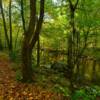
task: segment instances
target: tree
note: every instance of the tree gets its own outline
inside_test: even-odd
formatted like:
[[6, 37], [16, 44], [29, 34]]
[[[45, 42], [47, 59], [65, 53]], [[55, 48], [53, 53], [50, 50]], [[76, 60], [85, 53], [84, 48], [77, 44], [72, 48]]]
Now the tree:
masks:
[[44, 2], [45, 2], [44, 0], [40, 0], [40, 10], [39, 17], [36, 16], [38, 16], [36, 12], [37, 8], [36, 10], [36, 6], [37, 0], [30, 0], [30, 19], [28, 28], [24, 33], [23, 41], [22, 46], [22, 73], [23, 79], [21, 80], [25, 82], [30, 81], [32, 81], [32, 51], [37, 41], [38, 40], [42, 25], [43, 21], [44, 13]]
[[7, 28], [6, 21], [3, 8], [2, 1], [3, 0], [0, 0], [0, 6], [2, 17], [4, 30], [5, 35], [8, 48], [10, 49], [9, 39], [8, 34]]
[[0, 50], [3, 50], [3, 47], [1, 37], [1, 31], [0, 33]]
[[70, 88], [72, 93], [73, 91], [73, 70], [75, 66], [75, 43], [76, 35], [77, 31], [76, 33], [75, 20], [75, 14], [77, 7], [77, 6], [79, 2], [79, 0], [76, 1], [74, 5], [73, 2], [70, 0], [68, 0], [69, 4], [70, 14], [70, 25], [71, 29], [70, 33], [68, 37], [68, 58], [67, 62], [68, 66], [68, 70], [69, 78], [68, 76], [70, 83]]
[[9, 45], [9, 49], [11, 52], [13, 48], [12, 39], [12, 7], [11, 9], [12, 5], [12, 0], [9, 0], [9, 23], [10, 29], [9, 33], [10, 33]]
[[37, 44], [37, 67], [41, 66], [40, 65], [40, 37], [38, 37]]
[[25, 23], [24, 12], [24, 4], [23, 0], [21, 0], [21, 14], [23, 26], [24, 33], [26, 29]]

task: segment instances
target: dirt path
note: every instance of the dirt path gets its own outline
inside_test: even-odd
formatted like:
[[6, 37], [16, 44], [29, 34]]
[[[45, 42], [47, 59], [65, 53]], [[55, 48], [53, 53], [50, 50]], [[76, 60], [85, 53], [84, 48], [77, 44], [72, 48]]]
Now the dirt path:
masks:
[[0, 100], [63, 100], [62, 96], [58, 94], [51, 93], [50, 91], [45, 90], [42, 88], [36, 85], [32, 84], [30, 84], [20, 83], [15, 80], [15, 73], [12, 69], [11, 71], [11, 61], [9, 60], [5, 60], [0, 57]]

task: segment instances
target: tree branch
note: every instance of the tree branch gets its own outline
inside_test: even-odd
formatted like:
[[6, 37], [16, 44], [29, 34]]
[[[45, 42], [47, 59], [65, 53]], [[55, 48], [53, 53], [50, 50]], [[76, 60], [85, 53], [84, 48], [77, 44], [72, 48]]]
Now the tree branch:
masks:
[[30, 20], [28, 29], [26, 33], [26, 36], [29, 37], [29, 40], [30, 38], [34, 32], [36, 23], [36, 0], [30, 0]]
[[79, 0], [77, 0], [74, 6], [74, 11], [76, 9], [79, 2]]
[[30, 41], [31, 48], [33, 48], [35, 44], [38, 39], [41, 29], [43, 21], [44, 13], [44, 6], [45, 0], [41, 0], [40, 3], [40, 12], [38, 21], [36, 27], [36, 29], [31, 42]]

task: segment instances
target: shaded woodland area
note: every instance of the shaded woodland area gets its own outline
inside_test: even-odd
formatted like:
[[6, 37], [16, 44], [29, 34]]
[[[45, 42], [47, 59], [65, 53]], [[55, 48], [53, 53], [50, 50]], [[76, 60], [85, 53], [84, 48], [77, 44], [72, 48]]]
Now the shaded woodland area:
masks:
[[0, 0], [0, 100], [100, 100], [100, 0]]

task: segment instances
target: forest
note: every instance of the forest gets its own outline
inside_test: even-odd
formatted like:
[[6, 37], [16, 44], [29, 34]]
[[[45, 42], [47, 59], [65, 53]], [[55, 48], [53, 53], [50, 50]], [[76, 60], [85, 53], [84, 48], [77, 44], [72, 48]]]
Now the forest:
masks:
[[100, 0], [0, 0], [0, 100], [100, 100]]

